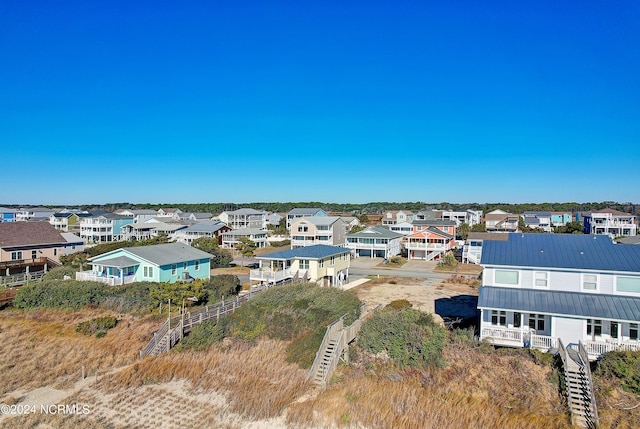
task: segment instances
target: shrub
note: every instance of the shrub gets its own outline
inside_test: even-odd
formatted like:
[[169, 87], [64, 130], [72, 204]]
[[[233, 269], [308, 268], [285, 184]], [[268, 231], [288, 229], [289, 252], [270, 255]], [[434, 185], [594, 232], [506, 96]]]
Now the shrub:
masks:
[[399, 300], [395, 300], [389, 303], [389, 304], [385, 307], [394, 309], [399, 310], [412, 307], [411, 303], [405, 299], [401, 299]]
[[104, 337], [104, 336], [109, 329], [114, 328], [117, 324], [117, 318], [108, 316], [106, 317], [102, 317], [96, 318], [86, 321], [79, 323], [76, 327], [76, 332], [91, 336], [95, 333], [98, 338]]
[[75, 279], [75, 274], [77, 270], [75, 268], [67, 266], [60, 266], [62, 267], [57, 267], [50, 270], [43, 276], [43, 280], [63, 280], [65, 276], [70, 277], [70, 279]]
[[230, 297], [239, 293], [242, 288], [240, 280], [237, 276], [228, 274], [218, 275], [214, 276], [204, 285], [205, 293], [205, 298], [208, 303], [212, 303], [220, 301], [224, 297]]
[[76, 309], [91, 305], [98, 305], [104, 298], [108, 294], [107, 290], [108, 286], [104, 284], [95, 282], [70, 280], [66, 281], [43, 281], [37, 282], [32, 282], [22, 288], [18, 291], [14, 300], [14, 306], [18, 308], [41, 307], [59, 307]]
[[186, 349], [201, 350], [205, 350], [209, 348], [213, 345], [223, 340], [228, 333], [228, 322], [229, 318], [223, 316], [219, 321], [213, 320], [208, 320], [199, 325], [195, 326], [183, 339], [179, 344], [179, 350]]
[[599, 377], [616, 380], [617, 383], [626, 391], [640, 396], [640, 352], [622, 351], [613, 351], [604, 354], [598, 362], [594, 374]]
[[407, 308], [399, 310], [391, 308], [387, 308], [377, 311], [364, 323], [358, 338], [358, 343], [362, 348], [375, 354], [385, 351], [399, 366], [418, 366], [427, 365], [436, 367], [444, 365], [443, 351], [446, 340], [446, 332], [444, 328], [434, 322], [432, 315], [416, 310]]

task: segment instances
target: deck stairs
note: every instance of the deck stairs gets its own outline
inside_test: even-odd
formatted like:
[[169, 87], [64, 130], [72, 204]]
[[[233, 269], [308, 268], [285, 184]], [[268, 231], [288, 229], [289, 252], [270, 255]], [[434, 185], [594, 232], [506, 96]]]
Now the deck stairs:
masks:
[[558, 340], [559, 351], [558, 352], [562, 360], [564, 372], [565, 387], [568, 405], [571, 415], [572, 424], [576, 426], [591, 429], [595, 429], [599, 426], [597, 410], [593, 388], [590, 366], [587, 352], [581, 341], [578, 345], [572, 344], [565, 348], [561, 340]]

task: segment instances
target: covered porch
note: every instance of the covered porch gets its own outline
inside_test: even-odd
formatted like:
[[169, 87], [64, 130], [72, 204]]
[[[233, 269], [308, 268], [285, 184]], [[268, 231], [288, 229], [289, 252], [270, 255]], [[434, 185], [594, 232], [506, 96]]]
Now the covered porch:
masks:
[[136, 272], [140, 262], [124, 256], [114, 258], [106, 259], [92, 264], [92, 270], [88, 271], [76, 272], [76, 280], [83, 281], [96, 281], [114, 286], [136, 282]]

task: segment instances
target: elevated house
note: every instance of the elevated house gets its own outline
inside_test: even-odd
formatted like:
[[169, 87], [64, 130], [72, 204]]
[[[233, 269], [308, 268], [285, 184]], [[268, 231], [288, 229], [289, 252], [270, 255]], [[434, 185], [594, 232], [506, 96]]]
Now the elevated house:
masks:
[[236, 244], [238, 244], [242, 238], [246, 238], [253, 242], [257, 249], [269, 246], [268, 237], [268, 233], [265, 229], [249, 228], [242, 228], [240, 229], [236, 229], [228, 230], [222, 233], [221, 247], [226, 248], [235, 248]]
[[319, 244], [334, 246], [344, 246], [346, 242], [346, 225], [343, 219], [337, 216], [313, 216], [296, 219], [291, 225], [291, 249]]
[[17, 220], [17, 215], [18, 211], [17, 210], [5, 207], [0, 207], [0, 223], [16, 222], [15, 221]]
[[440, 219], [445, 220], [455, 221], [457, 226], [463, 223], [467, 224], [471, 227], [482, 222], [482, 214], [483, 214], [481, 210], [463, 210], [455, 211], [447, 210], [439, 211], [440, 215]]
[[295, 208], [286, 213], [286, 227], [290, 232], [292, 223], [301, 218], [319, 216], [324, 217], [328, 215], [325, 211], [319, 208]]
[[[143, 222], [123, 225], [121, 229], [121, 233], [120, 237], [121, 241], [144, 241], [158, 236], [161, 234], [167, 235], [172, 240], [174, 239], [174, 235], [189, 226], [181, 223], [174, 222], [172, 218], [153, 218]], [[168, 222], [164, 222], [158, 219], [166, 219]]]
[[48, 220], [51, 215], [57, 211], [51, 208], [43, 207], [31, 207], [29, 208], [22, 208], [18, 210], [15, 215], [15, 221], [44, 221]]
[[143, 223], [158, 216], [159, 215], [158, 211], [151, 209], [119, 209], [114, 212], [115, 214], [129, 217], [133, 218], [133, 223]]
[[603, 235], [607, 235], [612, 238], [634, 236], [637, 234], [637, 227], [636, 220], [634, 215], [609, 208], [589, 213], [583, 215], [584, 234]]
[[195, 279], [209, 279], [210, 271], [210, 262], [212, 255], [182, 243], [170, 243], [157, 245], [122, 248], [88, 259], [93, 269], [76, 273], [76, 279], [84, 281], [96, 281], [112, 285], [119, 285], [137, 282], [165, 282], [172, 283], [182, 281], [191, 281]]
[[222, 245], [222, 235], [226, 232], [231, 231], [231, 228], [222, 222], [216, 221], [200, 221], [202, 222], [197, 222], [192, 225], [177, 231], [171, 236], [175, 241], [191, 245], [196, 240], [200, 238], [215, 238], [219, 245]]
[[57, 212], [52, 214], [49, 218], [49, 223], [54, 226], [55, 229], [62, 232], [68, 232], [73, 231], [78, 229], [79, 223], [82, 218], [80, 213], [67, 211], [65, 212]]
[[242, 208], [232, 211], [226, 211], [221, 213], [218, 217], [219, 220], [227, 224], [231, 229], [243, 229], [247, 228], [252, 229], [259, 229], [264, 230], [266, 227], [266, 214], [264, 211], [260, 211], [250, 208]]
[[414, 231], [414, 225], [410, 222], [404, 222], [396, 224], [387, 226], [389, 230], [395, 233], [401, 234], [405, 236], [411, 235]]
[[412, 224], [414, 228], [414, 232], [406, 237], [405, 244], [408, 259], [418, 259], [427, 261], [440, 259], [446, 253], [455, 248], [456, 221], [432, 220], [414, 220]]
[[384, 213], [381, 221], [382, 225], [387, 226], [394, 225], [400, 223], [407, 222], [411, 222], [414, 218], [414, 213], [408, 210], [392, 210]]
[[92, 214], [82, 219], [79, 223], [79, 236], [87, 243], [96, 244], [123, 240], [123, 227], [133, 223], [133, 218], [126, 216], [113, 213], [108, 213], [97, 215]]
[[573, 221], [573, 217], [572, 213], [568, 212], [551, 212], [551, 223], [553, 227], [558, 227], [563, 226]]
[[508, 213], [501, 210], [495, 210], [486, 214], [485, 216], [486, 232], [517, 232], [520, 216], [516, 214]]
[[483, 242], [490, 240], [499, 240], [506, 241], [508, 238], [508, 234], [499, 234], [483, 232], [470, 232], [464, 244], [462, 256], [462, 262], [465, 263], [480, 264], [483, 246]]
[[522, 218], [525, 225], [531, 228], [536, 228], [544, 232], [552, 232], [552, 216], [551, 212], [545, 211], [524, 211]]
[[260, 268], [250, 271], [250, 282], [257, 282], [261, 284], [275, 284], [291, 280], [295, 278], [313, 282], [323, 286], [331, 286], [340, 287], [348, 281], [350, 262], [350, 250], [342, 247], [323, 245], [312, 245], [289, 250], [262, 255], [256, 257], [260, 264]]
[[516, 347], [533, 347], [543, 350], [556, 350], [560, 338], [565, 346], [574, 347], [582, 341], [591, 360], [610, 350], [640, 350], [638, 327], [640, 323], [640, 246], [616, 245], [609, 237], [568, 234], [511, 234], [506, 241], [484, 241], [481, 264], [484, 268], [478, 302], [480, 313], [480, 338], [497, 345]]
[[59, 265], [59, 257], [64, 254], [69, 242], [48, 222], [12, 222], [10, 223], [0, 223], [0, 276], [5, 276], [40, 271], [46, 271], [50, 268]]
[[400, 254], [402, 250], [402, 240], [405, 235], [394, 232], [383, 226], [377, 226], [371, 226], [361, 231], [347, 235], [347, 240], [346, 247], [351, 249], [353, 257], [387, 258], [387, 259]]

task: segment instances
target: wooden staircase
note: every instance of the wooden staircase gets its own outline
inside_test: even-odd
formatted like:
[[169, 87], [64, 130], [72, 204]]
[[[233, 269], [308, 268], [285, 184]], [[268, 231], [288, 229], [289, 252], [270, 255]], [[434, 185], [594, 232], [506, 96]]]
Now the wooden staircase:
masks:
[[311, 369], [308, 374], [308, 379], [312, 381], [323, 389], [325, 389], [331, 376], [337, 367], [338, 363], [341, 358], [348, 362], [348, 346], [356, 337], [364, 321], [377, 307], [367, 312], [365, 303], [360, 308], [360, 316], [350, 325], [344, 328], [344, 323], [345, 315], [332, 323], [328, 327]]
[[565, 387], [568, 405], [571, 414], [572, 424], [585, 428], [594, 429], [598, 427], [598, 417], [591, 375], [590, 366], [587, 353], [581, 341], [576, 348], [571, 345], [567, 348], [558, 339], [559, 353], [562, 360], [564, 371]]

